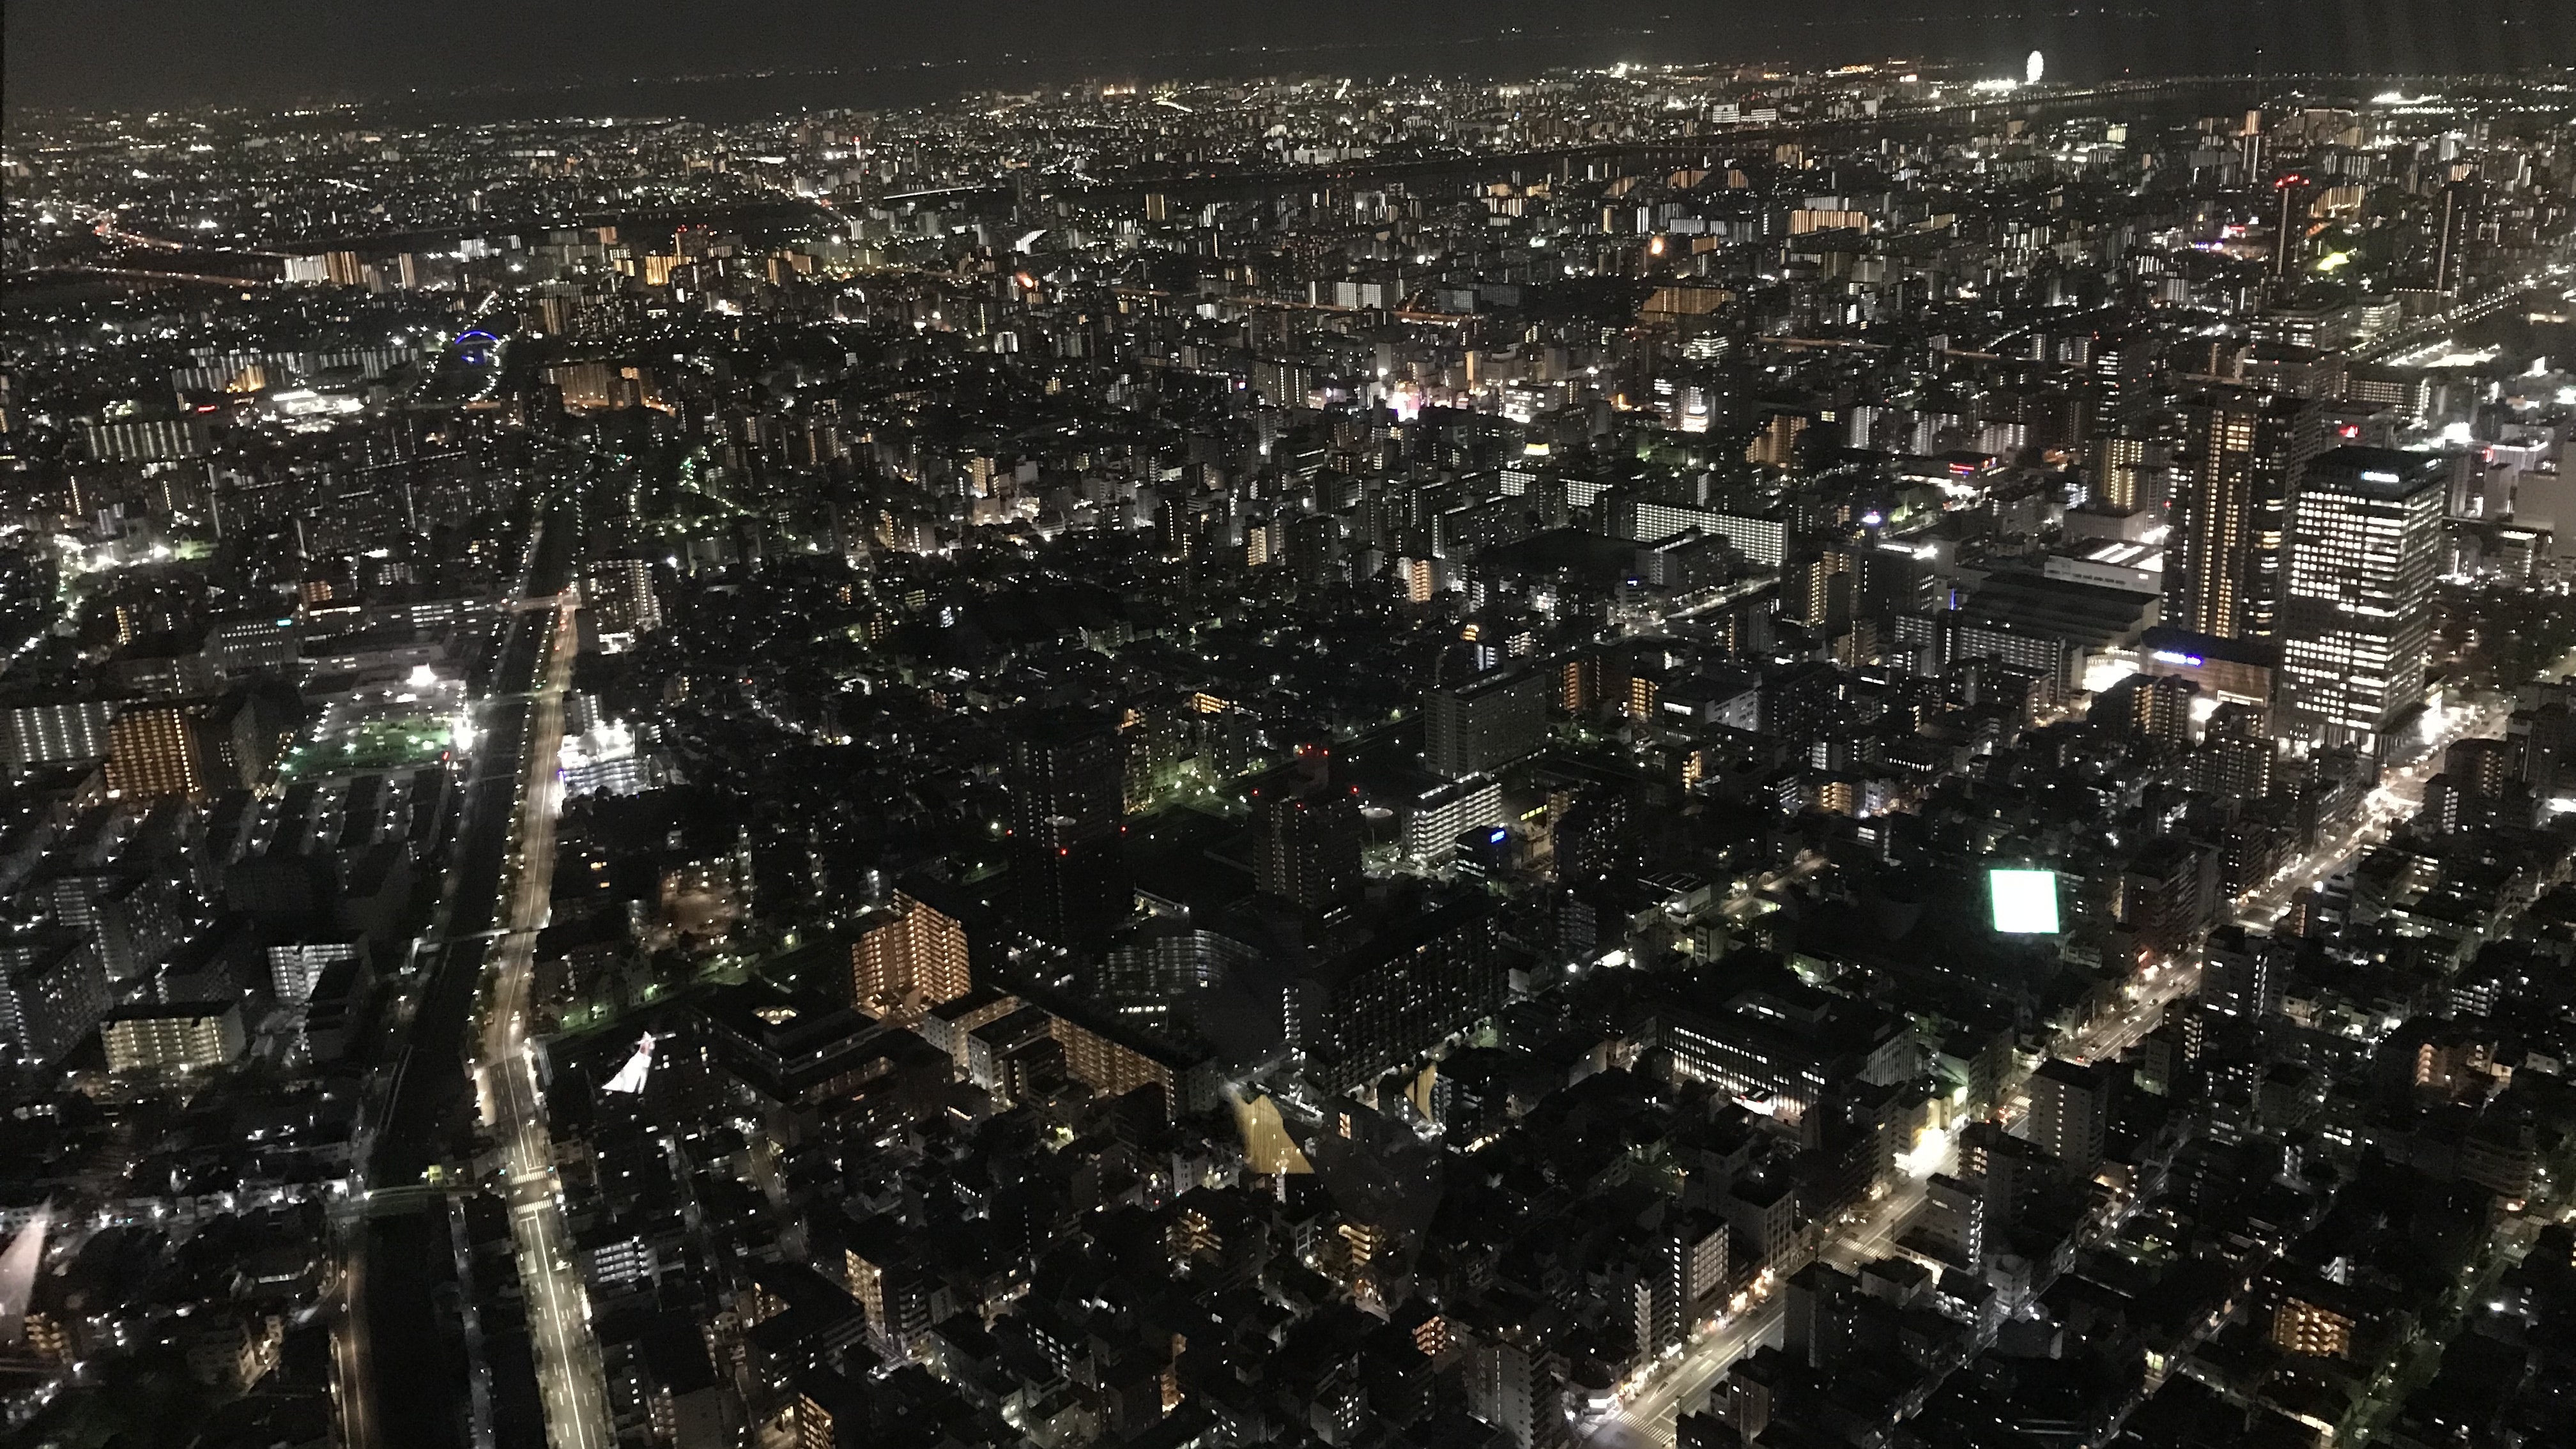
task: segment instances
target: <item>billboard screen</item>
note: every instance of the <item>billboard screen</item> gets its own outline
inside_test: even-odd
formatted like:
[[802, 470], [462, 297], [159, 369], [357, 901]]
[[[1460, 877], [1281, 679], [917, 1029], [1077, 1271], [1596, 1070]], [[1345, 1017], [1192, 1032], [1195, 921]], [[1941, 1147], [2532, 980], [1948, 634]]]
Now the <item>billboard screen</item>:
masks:
[[2005, 934], [2057, 934], [2060, 929], [2056, 873], [2052, 870], [1996, 867], [1988, 870], [1993, 930]]

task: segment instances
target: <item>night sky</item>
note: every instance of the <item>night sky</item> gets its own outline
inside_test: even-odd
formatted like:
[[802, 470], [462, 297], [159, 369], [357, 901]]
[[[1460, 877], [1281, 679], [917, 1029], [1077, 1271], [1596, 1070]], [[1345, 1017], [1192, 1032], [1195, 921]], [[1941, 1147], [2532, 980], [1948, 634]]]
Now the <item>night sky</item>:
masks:
[[[2133, 0], [2104, 6], [2009, 0], [1814, 0], [1791, 6], [1735, 0], [1582, 7], [1528, 0], [1409, 6], [1354, 0], [1259, 6], [1156, 0], [959, 0], [955, 3], [711, 3], [707, 0], [455, 0], [429, 5], [280, 0], [235, 5], [194, 0], [20, 0], [5, 7], [9, 105], [95, 107], [396, 97], [425, 92], [592, 83], [586, 92], [482, 99], [488, 111], [706, 110], [911, 103], [971, 86], [1116, 75], [1219, 75], [1283, 70], [1522, 74], [1569, 62], [1780, 58], [1805, 62], [1892, 53], [1945, 54], [2012, 69], [2033, 44], [2048, 49], [2054, 76], [2242, 71], [2267, 69], [2474, 71], [2576, 62], [2576, 4], [2566, 0]], [[841, 68], [834, 81], [640, 89], [624, 107], [599, 83], [737, 72], [764, 67]]]

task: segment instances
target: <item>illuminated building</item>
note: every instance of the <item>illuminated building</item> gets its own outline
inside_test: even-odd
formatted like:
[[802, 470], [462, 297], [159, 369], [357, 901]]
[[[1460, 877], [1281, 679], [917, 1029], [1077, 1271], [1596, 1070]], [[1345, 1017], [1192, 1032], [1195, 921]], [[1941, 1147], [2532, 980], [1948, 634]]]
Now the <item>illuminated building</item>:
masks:
[[2108, 1076], [2100, 1070], [2053, 1057], [2034, 1072], [2028, 1083], [2030, 1142], [2059, 1159], [2061, 1170], [2071, 1177], [2089, 1178], [2102, 1163], [2110, 1105]]
[[2310, 463], [2294, 509], [2282, 670], [2285, 737], [2313, 747], [2351, 748], [2366, 755], [2383, 751], [2388, 729], [2423, 703], [2435, 575], [2440, 565], [2446, 462], [2437, 456], [2344, 446]]
[[638, 753], [632, 731], [620, 724], [606, 721], [585, 732], [565, 735], [558, 763], [567, 797], [590, 794], [632, 795], [646, 788], [649, 776], [644, 758]]
[[1113, 1098], [1149, 1084], [1162, 1088], [1167, 1105], [1177, 1101], [1183, 1089], [1182, 1073], [1176, 1073], [1173, 1064], [1144, 1049], [1143, 1044], [1117, 1040], [1103, 1027], [1099, 1029], [1064, 1015], [1052, 1015], [1048, 1024], [1050, 1035], [1062, 1050], [1066, 1075], [1102, 1098]]
[[583, 583], [583, 603], [601, 639], [622, 644], [660, 627], [662, 618], [649, 561], [638, 558], [600, 560], [591, 566]]
[[2271, 1336], [2274, 1346], [2289, 1353], [2312, 1357], [2343, 1358], [2351, 1354], [2356, 1323], [2352, 1314], [2295, 1293], [2284, 1297], [2274, 1312]]
[[1405, 563], [1405, 574], [1408, 602], [1418, 604], [1430, 602], [1436, 591], [1435, 564], [1429, 558], [1414, 558]]
[[1855, 1080], [1884, 1086], [1902, 1079], [1911, 1042], [1899, 1018], [1883, 1009], [1820, 992], [1793, 980], [1783, 979], [1739, 992], [1715, 1011], [1675, 1010], [1658, 1020], [1658, 1043], [1670, 1050], [1679, 1073], [1715, 1084], [1757, 1112], [1795, 1124], [1834, 1086]]
[[109, 726], [108, 787], [130, 798], [183, 797], [200, 800], [208, 793], [209, 771], [192, 712], [181, 705], [151, 704], [128, 707]]
[[92, 458], [114, 461], [156, 461], [204, 456], [211, 447], [211, 426], [205, 415], [192, 413], [182, 417], [114, 419], [102, 422], [86, 421], [79, 425], [83, 442]]
[[109, 753], [111, 724], [117, 708], [116, 701], [99, 698], [52, 701], [35, 701], [0, 707], [0, 767], [97, 759]]
[[1465, 830], [1503, 825], [1500, 784], [1487, 775], [1463, 780], [1443, 783], [1423, 792], [1412, 803], [1405, 825], [1405, 854], [1424, 861], [1445, 860], [1453, 850], [1456, 839]]
[[2166, 603], [2162, 623], [2199, 635], [2223, 639], [2271, 637], [2276, 631], [2286, 513], [2307, 407], [2294, 399], [2274, 399], [2250, 392], [2232, 391], [2202, 396], [2183, 406], [2186, 440], [2176, 468], [2172, 532], [2167, 549]]
[[239, 1005], [231, 1002], [136, 1006], [117, 1009], [106, 1016], [100, 1028], [109, 1070], [114, 1073], [173, 1073], [199, 1070], [225, 1065], [240, 1055], [245, 1040]]
[[1715, 1311], [1728, 1275], [1727, 1224], [1712, 1214], [1674, 1210], [1655, 1241], [1655, 1280], [1652, 1286], [1653, 1342], [1660, 1348], [1682, 1343], [1695, 1322]]
[[2305, 177], [2286, 174], [2274, 182], [2279, 204], [2279, 213], [2276, 225], [2271, 270], [2275, 278], [2289, 277], [2301, 252], [2302, 231], [2297, 213], [2299, 201], [2307, 184]]
[[971, 987], [967, 933], [960, 921], [900, 891], [895, 894], [892, 914], [864, 934], [852, 947], [853, 1003], [872, 1014], [910, 1019], [929, 1007], [965, 996]]
[[334, 964], [366, 956], [368, 947], [362, 936], [342, 939], [302, 940], [271, 945], [266, 950], [273, 992], [280, 1004], [299, 1005], [309, 999], [324, 973]]
[[2447, 293], [2460, 291], [2466, 281], [2486, 209], [2483, 186], [2475, 180], [2456, 180], [2442, 188], [2434, 271], [2434, 290]]
[[30, 1066], [51, 1063], [78, 1046], [111, 1004], [110, 984], [103, 959], [86, 943], [57, 936], [0, 938], [0, 1052]]
[[1943, 1260], [1981, 1273], [1985, 1262], [1988, 1201], [1984, 1180], [1936, 1174], [1926, 1184], [1925, 1208], [1915, 1234]]
[[951, 1056], [955, 1074], [963, 1078], [970, 1070], [969, 1050], [973, 1032], [982, 1027], [1017, 1012], [1023, 1005], [1016, 996], [983, 987], [931, 1007], [911, 1023], [912, 1029], [930, 1044]]

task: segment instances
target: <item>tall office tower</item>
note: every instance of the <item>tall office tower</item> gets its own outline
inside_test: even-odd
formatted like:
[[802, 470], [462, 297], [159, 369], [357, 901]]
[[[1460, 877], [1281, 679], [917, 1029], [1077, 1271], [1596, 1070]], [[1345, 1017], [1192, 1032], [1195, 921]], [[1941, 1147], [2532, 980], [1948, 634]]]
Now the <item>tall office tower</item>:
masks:
[[210, 774], [192, 711], [178, 703], [130, 706], [110, 724], [107, 775], [108, 786], [130, 799], [178, 796], [201, 800], [208, 794]]
[[1535, 670], [1520, 669], [1487, 675], [1462, 684], [1432, 689], [1425, 698], [1425, 765], [1434, 773], [1451, 780], [1490, 772], [1538, 752], [1546, 736], [1546, 683]]
[[1004, 782], [1010, 797], [1014, 891], [1022, 927], [1040, 938], [1067, 947], [1087, 949], [1101, 944], [1132, 911], [1133, 895], [1123, 859], [1124, 739], [1108, 719], [1077, 709], [1044, 709], [1022, 716], [1009, 730]]
[[2312, 405], [2300, 399], [2231, 391], [2204, 395], [2183, 406], [2187, 440], [2176, 469], [2172, 535], [2168, 545], [2166, 624], [2216, 638], [2275, 638], [2287, 510], [2301, 459], [2322, 441]]
[[2439, 292], [2456, 292], [2464, 286], [2484, 211], [2483, 185], [2473, 180], [2457, 180], [2445, 185], [2440, 197], [2433, 287]]
[[1255, 787], [1256, 841], [1255, 877], [1259, 890], [1321, 913], [1348, 905], [1361, 887], [1362, 826], [1356, 797], [1351, 787], [1337, 787], [1332, 783], [1328, 751], [1316, 746], [1304, 746], [1290, 768], [1275, 772]]
[[891, 910], [852, 945], [853, 1003], [881, 1019], [892, 1014], [908, 1021], [930, 1007], [964, 996], [971, 987], [968, 938], [962, 922], [902, 891], [896, 891]]
[[2274, 183], [2279, 204], [2271, 272], [2275, 278], [2286, 278], [2294, 272], [2303, 239], [2297, 202], [2305, 195], [2306, 178], [2294, 174], [2281, 176]]
[[2029, 1140], [2058, 1158], [2067, 1175], [2088, 1179], [2102, 1163], [2109, 1110], [2109, 1074], [2101, 1068], [2054, 1058], [2042, 1064], [2029, 1080]]
[[2100, 341], [2094, 348], [2090, 368], [2097, 427], [2126, 429], [2138, 422], [2138, 415], [2152, 399], [2154, 391], [2145, 385], [2155, 359], [2155, 348], [2144, 339], [2113, 336]]
[[2285, 593], [2282, 680], [2285, 737], [2309, 747], [2345, 747], [2369, 755], [2382, 751], [2388, 727], [2422, 703], [2434, 581], [2441, 553], [2447, 460], [2438, 456], [2347, 445], [2322, 454], [2306, 470], [2291, 521], [2291, 564]]

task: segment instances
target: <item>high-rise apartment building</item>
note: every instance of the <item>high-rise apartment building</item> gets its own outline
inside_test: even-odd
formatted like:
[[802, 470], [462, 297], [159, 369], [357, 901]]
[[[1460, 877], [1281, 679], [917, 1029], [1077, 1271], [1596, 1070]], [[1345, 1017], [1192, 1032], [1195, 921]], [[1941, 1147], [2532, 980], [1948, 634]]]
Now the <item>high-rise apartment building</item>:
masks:
[[2304, 239], [2303, 203], [2308, 195], [2306, 178], [2296, 175], [2284, 175], [2274, 182], [2278, 211], [2271, 263], [2272, 275], [2276, 278], [2290, 278], [2301, 259]]
[[2246, 558], [2254, 511], [2250, 459], [2254, 436], [2254, 414], [2239, 396], [2203, 399], [2185, 407], [2186, 448], [2178, 470], [2169, 548], [2165, 623], [2217, 638], [2239, 636], [2248, 569]]
[[2282, 688], [2284, 737], [2307, 747], [2342, 747], [2368, 754], [2382, 752], [2389, 727], [2423, 702], [2434, 581], [2440, 562], [2447, 462], [2438, 456], [2347, 445], [2309, 463], [2293, 512], [2290, 568], [2285, 592]]
[[308, 1000], [325, 972], [338, 963], [366, 956], [368, 947], [364, 937], [351, 936], [336, 938], [312, 938], [272, 944], [265, 948], [275, 999], [282, 1004], [299, 1006]]
[[1024, 715], [1009, 730], [1004, 781], [1011, 800], [1011, 851], [1015, 897], [1024, 929], [1059, 946], [1086, 948], [1102, 943], [1132, 911], [1133, 899], [1122, 851], [1125, 741], [1109, 720], [1078, 709], [1049, 709]]
[[103, 959], [88, 943], [63, 935], [40, 934], [0, 940], [0, 1057], [34, 1066], [54, 1062], [80, 1043], [112, 1003], [111, 986]]
[[600, 635], [627, 639], [660, 628], [662, 618], [649, 560], [637, 558], [604, 559], [590, 566], [583, 584], [583, 599]]
[[1256, 824], [1254, 867], [1258, 889], [1310, 910], [1327, 911], [1347, 904], [1361, 886], [1362, 821], [1353, 788], [1334, 785], [1327, 751], [1313, 746], [1300, 749], [1295, 765], [1269, 776], [1253, 789]]
[[2098, 435], [2088, 444], [2087, 460], [2093, 494], [2093, 506], [2105, 512], [2123, 514], [2165, 507], [2172, 488], [2172, 470], [2167, 443], [2140, 432], [2123, 431]]
[[2035, 1071], [2026, 1086], [2030, 1104], [2028, 1140], [2057, 1158], [2064, 1172], [2073, 1177], [2090, 1177], [2102, 1162], [2110, 1107], [2108, 1074], [2099, 1068], [2052, 1057]]
[[133, 1005], [109, 1012], [101, 1024], [101, 1037], [111, 1073], [172, 1073], [208, 1069], [229, 1063], [242, 1052], [245, 1037], [239, 1002]]
[[889, 914], [853, 944], [853, 1004], [881, 1018], [893, 1013], [909, 1020], [929, 1007], [964, 996], [971, 986], [967, 932], [961, 921], [899, 890]]
[[2231, 390], [2198, 398], [2184, 406], [2185, 440], [2175, 468], [2171, 534], [2167, 552], [2165, 624], [2214, 638], [2271, 638], [2277, 634], [2287, 512], [2302, 457], [2323, 443], [2321, 421], [2304, 400]]
[[2485, 198], [2482, 183], [2466, 179], [2451, 182], [2443, 188], [2440, 200], [2433, 283], [2437, 292], [2456, 292], [2466, 283], [2485, 208]]
[[1425, 764], [1433, 773], [1454, 780], [1492, 772], [1537, 752], [1546, 739], [1547, 682], [1533, 669], [1516, 669], [1429, 691], [1425, 699]]
[[1433, 908], [1303, 971], [1291, 986], [1293, 1040], [1307, 1054], [1309, 1078], [1338, 1091], [1412, 1064], [1455, 1033], [1499, 1009], [1509, 993], [1505, 972], [1496, 955], [1497, 925], [1492, 901], [1474, 894]]

